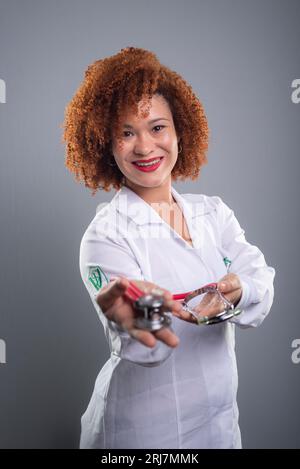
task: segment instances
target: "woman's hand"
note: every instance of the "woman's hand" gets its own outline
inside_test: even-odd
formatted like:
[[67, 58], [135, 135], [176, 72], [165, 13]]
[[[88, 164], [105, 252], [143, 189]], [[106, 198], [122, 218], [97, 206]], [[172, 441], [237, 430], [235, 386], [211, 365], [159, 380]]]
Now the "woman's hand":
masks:
[[239, 302], [241, 298], [242, 294], [242, 286], [239, 278], [237, 274], [231, 273], [230, 273], [222, 277], [218, 283], [218, 288], [219, 290], [226, 298], [228, 300], [235, 305], [236, 307]]
[[[172, 347], [176, 347], [179, 342], [178, 337], [168, 328], [163, 328], [157, 331], [152, 332], [136, 328], [134, 322], [136, 315], [132, 303], [124, 294], [129, 285], [129, 280], [124, 277], [120, 277], [112, 281], [107, 285], [103, 287], [98, 295], [96, 300], [101, 309], [108, 319], [113, 321], [124, 329], [134, 338], [143, 344], [149, 347], [154, 347], [157, 339]], [[172, 312], [173, 314], [178, 312], [182, 309], [180, 303], [172, 299], [172, 294], [166, 290], [157, 286], [153, 283], [139, 280], [134, 280], [135, 285], [146, 293], [150, 292], [154, 288], [158, 289], [162, 292], [164, 299], [164, 310]]]
[[[242, 286], [238, 275], [233, 273], [229, 273], [220, 279], [218, 283], [218, 289], [226, 299], [232, 303], [236, 306], [239, 302], [241, 298], [242, 294]], [[199, 314], [199, 317], [207, 316], [209, 318], [214, 316], [224, 310], [224, 306], [222, 302], [217, 294], [213, 292], [208, 292], [210, 293], [206, 293], [200, 304], [193, 308], [194, 311]], [[177, 317], [188, 322], [198, 324], [197, 319], [191, 314], [182, 309], [178, 312], [172, 313]]]

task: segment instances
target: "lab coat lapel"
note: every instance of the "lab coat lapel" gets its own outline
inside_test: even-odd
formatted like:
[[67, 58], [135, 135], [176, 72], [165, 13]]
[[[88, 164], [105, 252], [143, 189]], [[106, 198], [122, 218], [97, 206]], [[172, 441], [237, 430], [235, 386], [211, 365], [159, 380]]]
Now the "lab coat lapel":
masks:
[[173, 195], [182, 210], [192, 239], [196, 254], [201, 258], [211, 276], [211, 281], [217, 281], [219, 278], [227, 273], [221, 253], [221, 247], [217, 232], [213, 228], [208, 219], [209, 214], [214, 208], [207, 203], [207, 198], [199, 194], [191, 194], [192, 197], [181, 195], [173, 188], [172, 189]]

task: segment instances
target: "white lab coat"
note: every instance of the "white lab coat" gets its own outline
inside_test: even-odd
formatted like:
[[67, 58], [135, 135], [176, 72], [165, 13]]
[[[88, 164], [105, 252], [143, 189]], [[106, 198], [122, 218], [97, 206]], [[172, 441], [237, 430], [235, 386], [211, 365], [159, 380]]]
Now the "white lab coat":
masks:
[[[110, 203], [102, 204], [83, 236], [80, 251], [80, 269], [82, 278], [101, 321], [112, 353], [98, 375], [89, 405], [81, 420], [82, 429], [80, 443], [80, 448], [166, 448], [240, 448], [241, 444], [236, 397], [238, 381], [234, 342], [235, 324], [241, 327], [257, 327], [270, 311], [273, 300], [273, 282], [275, 270], [266, 264], [264, 256], [260, 250], [246, 241], [244, 234], [233, 212], [219, 197], [200, 194], [179, 194], [172, 186], [172, 194], [182, 209], [193, 243], [193, 248], [163, 220], [154, 209], [129, 188], [123, 186], [116, 194]], [[106, 318], [95, 300], [99, 290], [113, 275], [150, 281], [175, 293], [187, 292], [209, 282], [217, 281], [227, 273], [223, 258], [228, 257], [232, 262], [230, 271], [239, 275], [243, 288], [242, 298], [238, 306], [243, 309], [242, 313], [231, 321], [209, 326], [197, 326], [174, 317], [172, 321], [172, 328], [181, 340], [179, 346], [172, 350], [160, 341], [153, 350], [140, 344], [113, 322]], [[94, 279], [95, 267], [101, 275], [100, 282]]]

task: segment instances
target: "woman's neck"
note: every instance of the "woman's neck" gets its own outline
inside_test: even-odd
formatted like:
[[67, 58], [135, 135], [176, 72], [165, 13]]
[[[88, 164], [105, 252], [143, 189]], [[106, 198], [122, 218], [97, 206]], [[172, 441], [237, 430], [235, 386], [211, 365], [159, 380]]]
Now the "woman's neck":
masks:
[[140, 197], [146, 202], [151, 205], [152, 204], [160, 204], [172, 206], [176, 203], [171, 191], [171, 179], [165, 182], [161, 185], [157, 187], [148, 187], [140, 186], [127, 180], [124, 185], [132, 190]]

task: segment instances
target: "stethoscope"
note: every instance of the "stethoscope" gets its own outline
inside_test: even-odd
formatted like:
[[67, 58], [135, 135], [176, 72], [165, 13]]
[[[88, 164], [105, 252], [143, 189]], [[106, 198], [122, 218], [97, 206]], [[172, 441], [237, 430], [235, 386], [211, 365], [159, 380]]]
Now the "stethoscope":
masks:
[[[216, 283], [209, 283], [198, 289], [184, 293], [175, 294], [171, 295], [173, 299], [181, 302], [184, 310], [192, 315], [195, 319], [195, 323], [199, 325], [211, 325], [221, 323], [230, 319], [240, 314], [242, 310], [236, 307], [220, 292]], [[161, 295], [154, 293], [146, 293], [141, 290], [131, 281], [129, 281], [129, 286], [125, 292], [125, 296], [132, 301], [136, 314], [136, 327], [151, 331], [155, 331], [170, 325], [172, 314], [163, 310], [164, 299]], [[217, 300], [221, 302], [224, 310], [214, 316], [199, 316], [199, 314], [191, 305], [191, 301], [198, 297], [200, 301], [201, 295], [209, 293], [217, 295]]]

